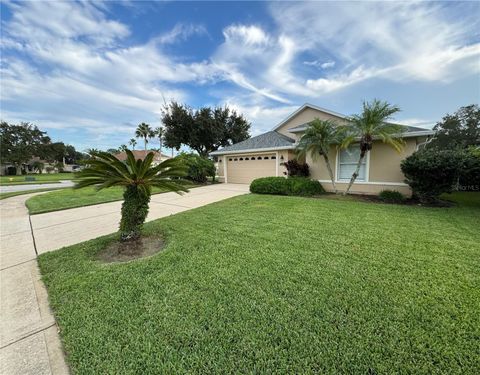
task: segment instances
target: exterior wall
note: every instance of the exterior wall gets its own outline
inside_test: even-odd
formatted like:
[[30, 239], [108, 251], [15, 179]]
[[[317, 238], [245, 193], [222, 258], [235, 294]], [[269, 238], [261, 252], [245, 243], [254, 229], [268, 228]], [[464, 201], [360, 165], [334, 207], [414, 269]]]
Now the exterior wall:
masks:
[[416, 138], [407, 138], [404, 150], [400, 153], [397, 152], [389, 146], [380, 142], [375, 142], [375, 143], [371, 151], [369, 173], [369, 181], [394, 182], [396, 183], [401, 182], [403, 183], [405, 178], [401, 170], [400, 165], [401, 161], [416, 151]]
[[307, 107], [279, 128], [275, 131], [297, 140], [299, 139], [300, 134], [296, 133], [290, 133], [287, 129], [313, 121], [316, 117], [322, 120], [333, 120], [343, 124], [343, 123], [347, 122], [344, 119], [312, 108]]
[[[410, 137], [405, 139], [406, 144], [404, 150], [400, 153], [379, 141], [374, 142], [373, 147], [367, 158], [367, 181], [355, 182], [351, 189], [352, 193], [367, 194], [377, 194], [384, 189], [396, 190], [408, 196], [411, 194], [411, 190], [404, 182], [404, 176], [401, 170], [400, 165], [401, 161], [413, 153], [419, 144], [425, 140]], [[312, 178], [319, 180], [327, 191], [333, 191], [332, 185], [330, 181], [330, 177], [323, 158], [319, 158], [314, 161], [309, 154], [306, 161], [309, 165]], [[337, 148], [332, 146], [329, 155], [330, 162], [335, 178], [338, 191], [344, 191], [348, 185], [348, 181], [343, 180], [339, 181], [337, 177], [338, 169], [338, 153]]]
[[[411, 189], [406, 185], [398, 185], [382, 184], [354, 183], [350, 191], [352, 194], [371, 195], [377, 195], [383, 190], [394, 190], [398, 191], [407, 197], [411, 197]], [[331, 182], [322, 181], [321, 184], [326, 191], [333, 192], [333, 188]], [[345, 191], [349, 183], [336, 183], [337, 191]]]

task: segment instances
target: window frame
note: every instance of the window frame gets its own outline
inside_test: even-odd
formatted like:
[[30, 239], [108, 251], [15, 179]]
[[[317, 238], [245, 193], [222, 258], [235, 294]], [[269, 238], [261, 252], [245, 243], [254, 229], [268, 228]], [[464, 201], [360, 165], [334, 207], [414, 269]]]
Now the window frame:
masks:
[[[336, 159], [335, 182], [342, 183], [348, 183], [352, 177], [345, 179], [340, 179], [340, 168], [341, 164], [353, 164], [351, 163], [341, 163], [340, 158], [342, 149], [338, 148], [337, 150]], [[365, 178], [363, 179], [357, 178], [354, 183], [365, 183], [369, 182], [370, 160], [371, 149], [366, 155], [364, 159], [365, 171]], [[347, 148], [356, 147], [360, 147], [359, 143], [354, 143]]]

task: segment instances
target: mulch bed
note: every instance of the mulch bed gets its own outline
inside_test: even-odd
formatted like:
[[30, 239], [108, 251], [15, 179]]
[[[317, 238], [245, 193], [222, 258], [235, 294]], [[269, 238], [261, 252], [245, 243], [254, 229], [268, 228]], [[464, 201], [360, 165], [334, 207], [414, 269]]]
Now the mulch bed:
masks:
[[97, 254], [97, 260], [107, 263], [115, 263], [132, 261], [133, 260], [151, 256], [161, 251], [165, 246], [165, 241], [159, 237], [147, 236], [149, 237], [142, 237], [136, 240], [123, 242], [119, 241], [115, 241], [111, 243], [104, 249]]

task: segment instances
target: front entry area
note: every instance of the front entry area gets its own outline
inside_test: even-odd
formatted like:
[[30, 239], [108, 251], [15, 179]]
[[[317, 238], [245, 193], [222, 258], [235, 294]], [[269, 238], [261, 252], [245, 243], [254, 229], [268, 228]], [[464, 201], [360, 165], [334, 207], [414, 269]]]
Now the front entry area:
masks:
[[276, 153], [272, 153], [270, 154], [233, 155], [226, 157], [227, 165], [226, 171], [228, 183], [250, 184], [256, 178], [272, 176], [276, 176], [277, 172], [277, 160]]

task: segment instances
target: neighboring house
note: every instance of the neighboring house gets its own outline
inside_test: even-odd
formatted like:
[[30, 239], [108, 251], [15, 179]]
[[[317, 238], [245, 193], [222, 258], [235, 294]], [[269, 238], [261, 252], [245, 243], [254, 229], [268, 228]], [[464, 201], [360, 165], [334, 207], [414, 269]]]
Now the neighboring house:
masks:
[[[148, 151], [142, 150], [131, 150], [135, 157], [135, 159], [139, 159], [144, 160], [144, 159], [150, 152], [154, 152], [154, 154], [153, 165], [157, 165], [162, 161], [164, 161], [171, 158], [171, 157], [162, 153], [162, 154], [156, 151], [146, 150]], [[123, 161], [127, 159], [127, 157], [126, 152], [121, 152], [114, 155], [118, 158], [118, 159]]]
[[[46, 168], [53, 168], [52, 171], [58, 172], [55, 167], [55, 163], [52, 163], [45, 160], [40, 159], [38, 156], [34, 156], [28, 163], [22, 163], [21, 169], [24, 173], [31, 174], [39, 173], [39, 171], [33, 168], [33, 162], [40, 162], [44, 165], [41, 173], [48, 173]], [[0, 175], [15, 175], [17, 167], [10, 163], [0, 164]], [[64, 171], [68, 172], [72, 172], [76, 170], [79, 166], [75, 164], [64, 164]]]
[[[218, 158], [218, 173], [220, 181], [231, 183], [249, 183], [256, 178], [270, 176], [283, 176], [287, 173], [283, 163], [295, 157], [296, 142], [300, 139], [309, 122], [317, 118], [324, 120], [333, 120], [341, 124], [347, 123], [347, 117], [341, 114], [309, 104], [304, 104], [270, 131], [211, 153]], [[376, 194], [385, 189], [397, 190], [407, 195], [411, 193], [408, 185], [404, 183], [404, 176], [401, 171], [400, 166], [401, 161], [411, 154], [435, 132], [426, 129], [409, 126], [405, 126], [405, 131], [402, 136], [406, 143], [404, 150], [400, 153], [379, 141], [375, 141], [373, 148], [368, 154], [357, 178], [351, 189], [352, 193], [367, 194]], [[359, 146], [354, 144], [347, 149], [340, 150], [332, 145], [329, 156], [335, 176], [337, 188], [341, 190], [345, 190], [358, 161]], [[332, 185], [323, 158], [318, 158], [314, 162], [309, 154], [306, 160], [310, 168], [311, 178], [319, 180], [327, 191], [332, 191]]]

